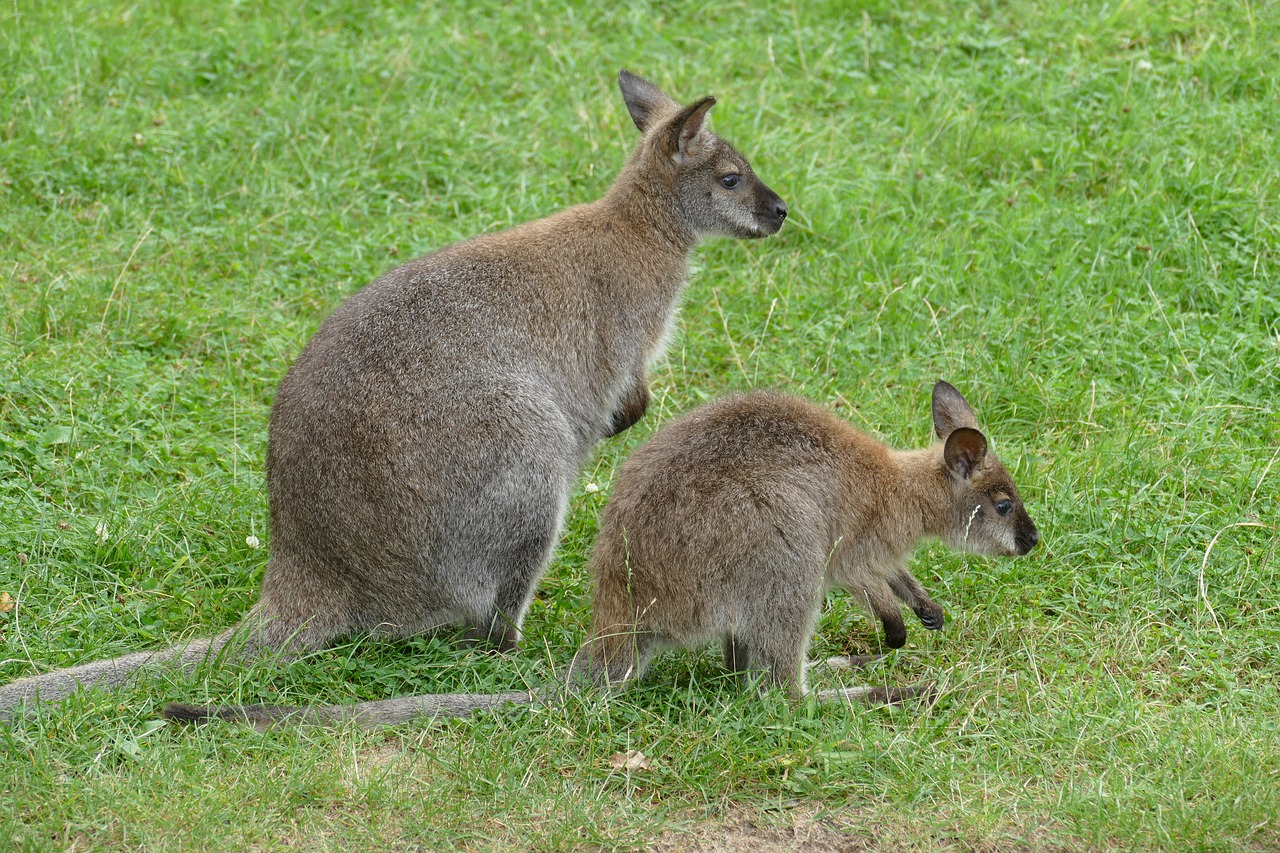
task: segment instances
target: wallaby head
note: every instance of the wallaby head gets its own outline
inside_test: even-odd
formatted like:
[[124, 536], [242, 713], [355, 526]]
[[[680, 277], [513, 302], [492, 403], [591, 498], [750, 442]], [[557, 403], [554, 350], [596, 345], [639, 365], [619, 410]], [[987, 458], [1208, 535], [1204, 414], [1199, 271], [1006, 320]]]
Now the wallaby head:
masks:
[[696, 238], [720, 236], [743, 238], [762, 237], [777, 233], [789, 212], [786, 203], [757, 177], [748, 162], [726, 142], [705, 128], [706, 116], [716, 100], [710, 96], [683, 107], [651, 83], [623, 69], [619, 75], [619, 84], [629, 113], [644, 137], [635, 166], [655, 175], [666, 191], [674, 194], [684, 227]]
[[942, 451], [946, 481], [951, 490], [950, 501], [951, 508], [940, 536], [949, 546], [982, 556], [1018, 556], [1027, 554], [1038, 542], [1039, 534], [1008, 471], [989, 448], [987, 439], [978, 428], [975, 416], [967, 401], [955, 387], [944, 381], [938, 381], [933, 388], [932, 409], [936, 435], [943, 441]]

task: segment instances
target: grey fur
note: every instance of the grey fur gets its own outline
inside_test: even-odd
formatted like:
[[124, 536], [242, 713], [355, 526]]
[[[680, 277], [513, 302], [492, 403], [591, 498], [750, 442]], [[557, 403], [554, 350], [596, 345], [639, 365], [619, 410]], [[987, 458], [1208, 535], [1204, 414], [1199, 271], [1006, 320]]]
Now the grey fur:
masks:
[[[576, 656], [565, 682], [613, 691], [644, 675], [657, 652], [668, 647], [695, 648], [712, 641], [722, 642], [727, 667], [785, 689], [793, 699], [804, 695], [807, 650], [826, 589], [842, 586], [882, 620], [890, 647], [906, 644], [901, 605], [910, 607], [928, 629], [942, 629], [943, 612], [908, 569], [905, 561], [921, 540], [934, 537], [967, 552], [992, 556], [1022, 556], [1036, 545], [1039, 535], [1008, 472], [989, 449], [967, 402], [953, 386], [939, 381], [933, 391], [934, 423], [940, 442], [924, 450], [894, 451], [812, 403], [777, 393], [755, 393], [716, 400], [664, 426], [621, 467], [589, 565], [594, 584], [591, 636]], [[254, 708], [171, 709], [168, 716], [197, 722], [214, 717], [268, 725], [286, 718], [295, 722], [356, 719], [366, 726], [399, 721], [409, 712], [451, 717], [503, 702], [545, 701], [556, 694], [555, 687], [529, 693], [416, 697], [311, 710]], [[820, 692], [819, 699], [888, 703], [931, 693], [931, 684], [902, 687], [856, 687]]]
[[[779, 231], [788, 210], [734, 149], [703, 127], [713, 98], [682, 107], [651, 84], [623, 70], [618, 83], [643, 138], [605, 197], [517, 227], [454, 244], [389, 272], [341, 304], [309, 341], [281, 384], [271, 413], [267, 468], [272, 540], [261, 597], [241, 624], [245, 658], [270, 652], [296, 656], [352, 631], [407, 636], [462, 622], [470, 639], [515, 648], [522, 620], [560, 530], [571, 482], [595, 442], [626, 429], [643, 416], [649, 399], [646, 367], [661, 353], [686, 280], [689, 255], [697, 241], [709, 236], [762, 237]], [[53, 702], [85, 686], [118, 687], [140, 667], [174, 663], [189, 669], [223, 648], [232, 631], [216, 639], [21, 679], [0, 689], [0, 715], [34, 697]]]

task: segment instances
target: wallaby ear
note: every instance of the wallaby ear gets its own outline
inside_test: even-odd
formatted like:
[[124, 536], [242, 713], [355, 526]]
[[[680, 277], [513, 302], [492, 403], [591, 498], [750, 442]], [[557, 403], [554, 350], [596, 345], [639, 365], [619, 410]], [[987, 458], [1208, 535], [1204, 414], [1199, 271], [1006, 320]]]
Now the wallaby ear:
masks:
[[978, 426], [974, 413], [962, 394], [948, 382], [940, 380], [934, 386], [932, 394], [932, 411], [936, 435], [943, 440], [956, 429], [965, 427], [976, 430]]
[[975, 428], [959, 427], [951, 432], [946, 439], [943, 452], [945, 462], [949, 470], [967, 480], [978, 469], [986, 455], [988, 445], [985, 436]]
[[667, 125], [658, 131], [657, 141], [660, 152], [678, 162], [690, 152], [694, 140], [702, 131], [707, 113], [716, 102], [713, 97], [706, 97], [691, 105], [682, 109], [677, 115], [667, 121]]
[[645, 133], [660, 118], [680, 110], [679, 104], [669, 97], [656, 86], [644, 79], [624, 69], [619, 72], [618, 83], [630, 115], [639, 130]]

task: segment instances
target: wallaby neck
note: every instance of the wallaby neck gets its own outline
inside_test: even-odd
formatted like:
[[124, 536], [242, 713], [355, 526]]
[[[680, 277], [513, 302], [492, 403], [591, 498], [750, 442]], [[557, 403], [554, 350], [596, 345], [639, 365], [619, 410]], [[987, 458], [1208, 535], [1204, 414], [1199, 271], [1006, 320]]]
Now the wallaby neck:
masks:
[[898, 491], [903, 520], [915, 530], [917, 539], [943, 536], [948, 517], [951, 491], [943, 471], [940, 448], [936, 446], [924, 449], [892, 452], [899, 474]]
[[645, 162], [644, 152], [637, 152], [626, 165], [613, 185], [601, 201], [601, 206], [620, 222], [646, 236], [653, 235], [668, 249], [687, 258], [698, 241], [697, 235], [685, 224], [676, 185], [661, 175], [655, 174], [653, 165]]

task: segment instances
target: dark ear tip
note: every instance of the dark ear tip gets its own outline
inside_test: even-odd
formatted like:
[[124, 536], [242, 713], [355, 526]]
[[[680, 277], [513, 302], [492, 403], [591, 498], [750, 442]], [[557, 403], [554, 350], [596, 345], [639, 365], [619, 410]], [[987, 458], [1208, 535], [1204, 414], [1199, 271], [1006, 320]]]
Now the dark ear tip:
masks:
[[941, 395], [949, 395], [962, 396], [959, 391], [955, 386], [943, 379], [938, 379], [933, 387], [933, 396], [937, 397]]

